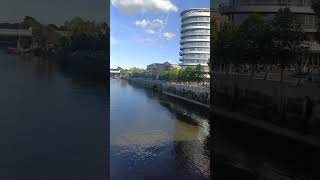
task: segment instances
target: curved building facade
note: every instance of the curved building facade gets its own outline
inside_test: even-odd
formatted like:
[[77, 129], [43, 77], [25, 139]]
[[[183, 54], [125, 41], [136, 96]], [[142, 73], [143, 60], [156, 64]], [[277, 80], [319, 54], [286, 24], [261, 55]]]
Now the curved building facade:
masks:
[[191, 9], [181, 12], [181, 30], [180, 53], [180, 59], [182, 67], [191, 66], [195, 66], [199, 64], [203, 66], [206, 72], [209, 72], [208, 63], [210, 56], [210, 9], [206, 8], [198, 8], [196, 9]]

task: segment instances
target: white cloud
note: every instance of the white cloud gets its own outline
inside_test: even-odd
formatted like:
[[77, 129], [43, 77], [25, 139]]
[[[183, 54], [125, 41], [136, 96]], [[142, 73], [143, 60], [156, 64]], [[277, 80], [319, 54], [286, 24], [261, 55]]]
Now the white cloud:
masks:
[[144, 19], [142, 20], [138, 21], [140, 20], [135, 21], [135, 23], [134, 24], [139, 27], [142, 28], [155, 28], [164, 26], [164, 21], [160, 19], [156, 19], [150, 20]]
[[140, 41], [139, 42], [146, 44], [149, 44], [154, 42], [155, 41], [149, 38], [142, 38], [138, 40]]
[[151, 29], [146, 29], [145, 32], [149, 34], [156, 34], [156, 31], [155, 31]]
[[142, 13], [153, 12], [166, 12], [164, 13], [172, 12], [176, 12], [178, 11], [178, 7], [169, 0], [111, 0], [112, 5], [117, 8], [122, 12], [129, 15], [130, 14]]
[[172, 33], [168, 32], [167, 32], [163, 34], [163, 38], [166, 40], [172, 40], [176, 35]]

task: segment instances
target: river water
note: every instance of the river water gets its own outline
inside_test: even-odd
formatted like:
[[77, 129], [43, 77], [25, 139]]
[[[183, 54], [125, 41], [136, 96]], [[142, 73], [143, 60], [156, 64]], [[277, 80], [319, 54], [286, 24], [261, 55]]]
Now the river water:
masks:
[[37, 58], [23, 58], [19, 56], [9, 55], [0, 49], [0, 80], [1, 84], [0, 93], [0, 170], [0, 179], [13, 180], [41, 180], [45, 179], [50, 180], [68, 180], [75, 179], [79, 180], [98, 179], [105, 179], [107, 170], [106, 172], [107, 149], [106, 145], [107, 139], [107, 118], [108, 120], [106, 95], [107, 89], [105, 83], [96, 82], [88, 76], [66, 67], [62, 67], [53, 62]]
[[[31, 57], [31, 58], [9, 55], [0, 50], [0, 108], [0, 179], [13, 180], [25, 179], [29, 180], [71, 180], [105, 179], [107, 175], [106, 162], [109, 158], [111, 180], [172, 179], [196, 180], [200, 179], [210, 179], [210, 172], [209, 149], [207, 143], [209, 135], [208, 110], [182, 102], [129, 83], [127, 81], [110, 79], [110, 151], [108, 155], [108, 112], [107, 87], [105, 83], [98, 81], [83, 72], [67, 67], [58, 65], [53, 61]], [[317, 166], [320, 159], [318, 151], [299, 143], [264, 132], [230, 120], [220, 118], [214, 120], [215, 127], [213, 133], [215, 141], [213, 172], [213, 176], [219, 179], [283, 179], [319, 179]]]
[[188, 105], [184, 103], [176, 101], [165, 96], [156, 93], [150, 90], [133, 85], [124, 80], [117, 80], [111, 79], [110, 86], [110, 143], [111, 147], [110, 156], [110, 168], [111, 180], [121, 180], [129, 179], [133, 180], [152, 179], [167, 179], [165, 180], [178, 179], [192, 180], [210, 179], [210, 166], [209, 153], [206, 142], [209, 135], [208, 114], [207, 110]]

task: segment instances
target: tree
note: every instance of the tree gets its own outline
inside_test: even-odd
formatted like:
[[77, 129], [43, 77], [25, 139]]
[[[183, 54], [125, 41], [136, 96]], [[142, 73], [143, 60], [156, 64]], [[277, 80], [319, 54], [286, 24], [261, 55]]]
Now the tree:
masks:
[[79, 17], [74, 17], [71, 21], [67, 21], [65, 22], [63, 27], [61, 28], [65, 29], [71, 33], [70, 41], [70, 46], [71, 50], [97, 50], [97, 49], [101, 50], [105, 48], [107, 43], [103, 43], [103, 41], [107, 41], [106, 36], [106, 34], [105, 34], [107, 30], [103, 31], [101, 27], [105, 27], [96, 24], [92, 21], [86, 21]]
[[143, 71], [144, 73], [143, 69], [141, 69], [136, 67], [132, 67], [134, 68], [130, 68], [130, 76], [133, 77], [142, 77], [143, 75]]
[[34, 28], [38, 28], [42, 27], [41, 23], [36, 20], [35, 18], [28, 16], [26, 16], [21, 24], [21, 25], [24, 29], [28, 29], [30, 27]]
[[[217, 42], [218, 38], [218, 34], [219, 30], [216, 18], [212, 18], [210, 22], [210, 40], [211, 44], [215, 44]], [[213, 72], [214, 64], [213, 60], [214, 59], [210, 58], [208, 64], [210, 68], [210, 71]], [[214, 54], [213, 48], [210, 48], [210, 53], [211, 55]]]
[[273, 35], [274, 39], [273, 42], [275, 57], [277, 57], [276, 61], [280, 66], [281, 73], [280, 74], [280, 81], [283, 82], [284, 71], [287, 66], [296, 62], [299, 58], [304, 53], [307, 48], [306, 41], [307, 43], [307, 38], [305, 34], [302, 30], [300, 26], [295, 23], [295, 15], [291, 12], [289, 8], [281, 9], [276, 15], [273, 21], [272, 26]]
[[206, 76], [206, 74], [202, 65], [199, 64], [195, 67], [194, 72], [195, 70], [195, 81], [198, 83], [203, 82], [206, 77], [205, 74]]
[[170, 69], [166, 70], [160, 72], [160, 79], [168, 81], [178, 81], [178, 75], [180, 70], [178, 68], [172, 67]]
[[159, 77], [161, 80], [165, 80], [168, 81], [169, 79], [169, 75], [168, 71], [161, 71]]
[[120, 69], [120, 77], [125, 78], [127, 78], [129, 74], [128, 70], [124, 69]]
[[211, 56], [213, 60], [211, 60], [211, 67], [213, 70], [215, 66], [220, 65], [220, 69], [223, 64], [225, 66], [225, 70], [226, 74], [228, 74], [231, 68], [231, 64], [233, 63], [235, 64], [240, 63], [239, 60], [239, 56], [241, 52], [241, 44], [239, 41], [239, 29], [238, 27], [234, 25], [229, 23], [230, 24], [225, 24], [220, 30], [217, 35], [217, 39], [213, 42], [211, 50]]
[[257, 66], [261, 64], [269, 64], [269, 59], [273, 49], [272, 46], [272, 39], [271, 26], [265, 21], [261, 15], [252, 14], [241, 24], [240, 29], [240, 34], [239, 38], [241, 38], [240, 41], [242, 41], [241, 46], [241, 53], [239, 57], [243, 60], [240, 62], [247, 62], [251, 67], [251, 74], [250, 78], [253, 79]]
[[[320, 18], [320, 1], [318, 0], [312, 0], [312, 8], [316, 14], [318, 18], [319, 20]], [[316, 37], [319, 42], [320, 40], [320, 24], [318, 21], [318, 30], [316, 34]]]

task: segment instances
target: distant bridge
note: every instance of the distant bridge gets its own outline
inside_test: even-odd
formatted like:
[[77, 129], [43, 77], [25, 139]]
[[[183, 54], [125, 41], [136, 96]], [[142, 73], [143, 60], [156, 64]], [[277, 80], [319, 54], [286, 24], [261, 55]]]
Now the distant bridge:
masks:
[[110, 69], [110, 75], [120, 74], [120, 70], [114, 69]]
[[32, 29], [0, 29], [0, 36], [12, 36], [19, 37], [17, 36], [26, 37], [32, 37]]
[[[0, 36], [9, 36], [20, 37], [18, 36], [23, 37], [32, 37], [33, 33], [32, 29], [31, 28], [29, 29], [0, 29]], [[55, 30], [57, 31], [53, 31], [55, 32], [62, 36], [69, 36], [70, 34], [70, 32], [66, 31], [61, 31]]]

